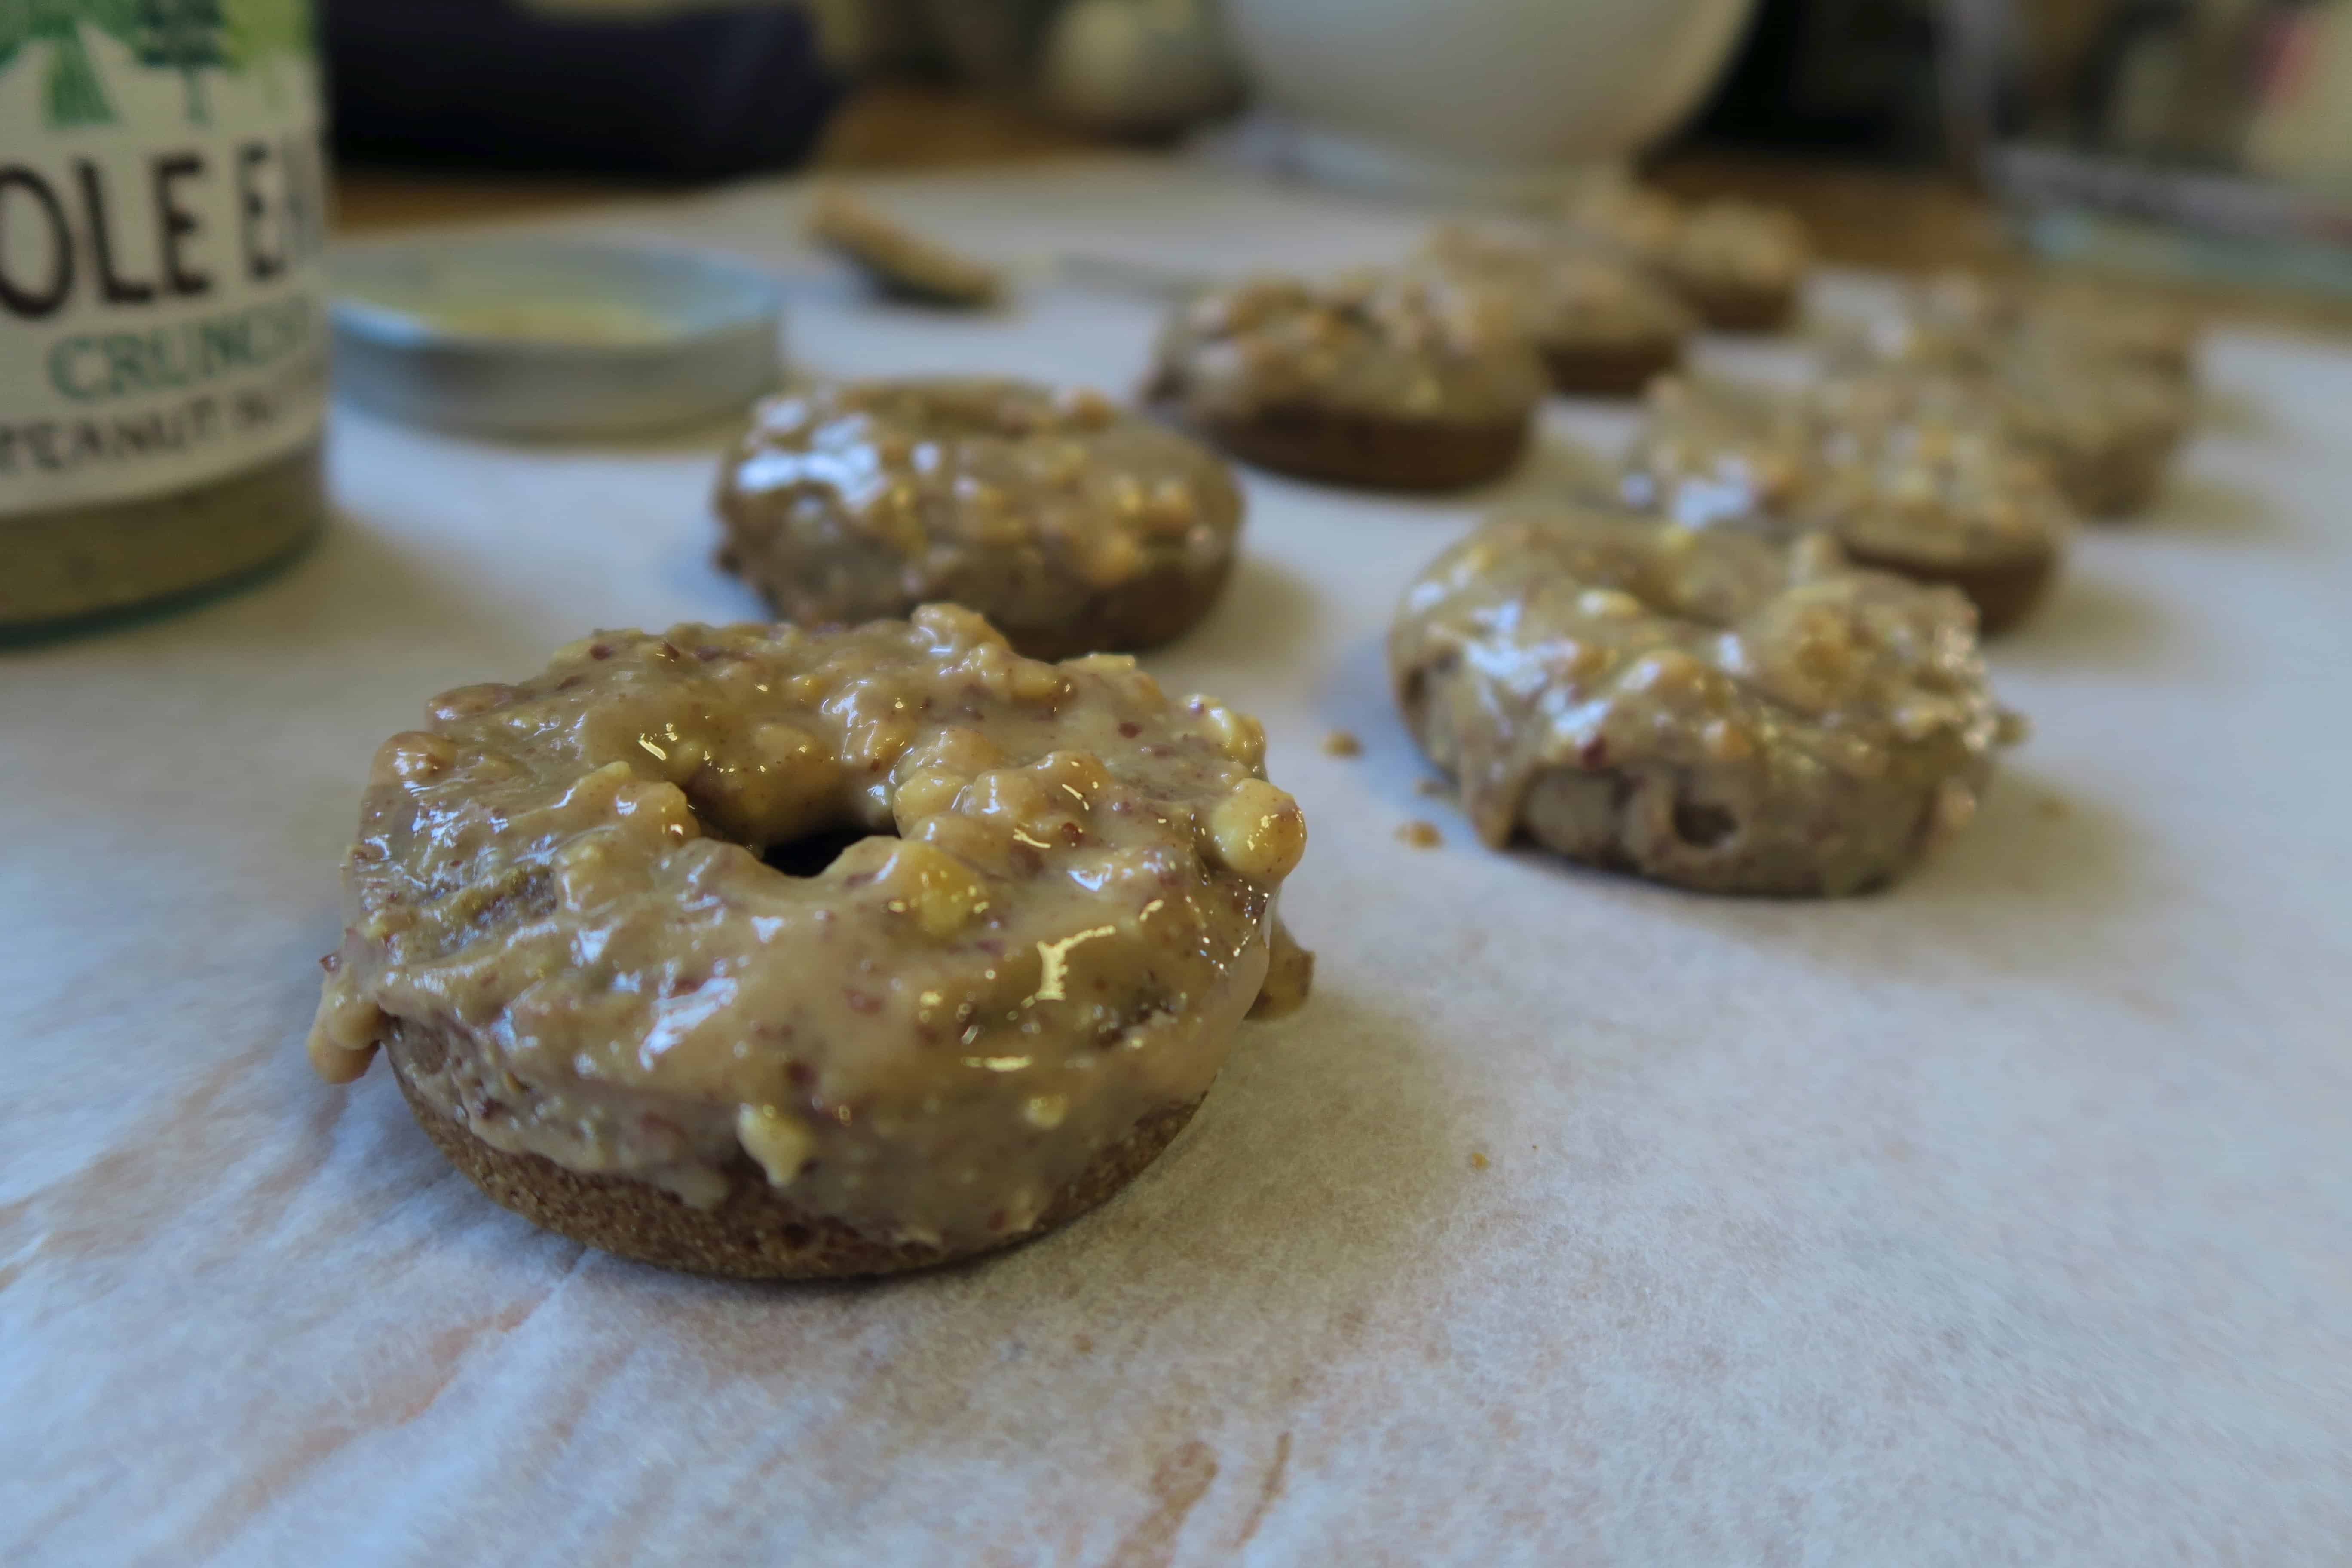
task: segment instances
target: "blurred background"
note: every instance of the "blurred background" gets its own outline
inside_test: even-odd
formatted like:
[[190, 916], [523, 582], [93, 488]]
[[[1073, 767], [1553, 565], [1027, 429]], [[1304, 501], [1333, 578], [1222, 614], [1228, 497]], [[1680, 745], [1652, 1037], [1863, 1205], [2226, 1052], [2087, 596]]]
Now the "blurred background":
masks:
[[2342, 0], [1562, 0], [1551, 6], [1471, 0], [324, 0], [323, 16], [349, 221], [362, 226], [464, 208], [458, 170], [495, 205], [562, 197], [569, 182], [698, 181], [821, 162], [847, 168], [970, 163], [1115, 142], [1187, 142], [1342, 184], [1493, 203], [1538, 200], [1562, 171], [1639, 159], [1669, 190], [1753, 195], [1791, 205], [1821, 229], [1832, 258], [1895, 266], [1924, 248], [1958, 261], [1997, 260], [2014, 240], [2045, 256], [2172, 280], [2352, 298], [2352, 6]]

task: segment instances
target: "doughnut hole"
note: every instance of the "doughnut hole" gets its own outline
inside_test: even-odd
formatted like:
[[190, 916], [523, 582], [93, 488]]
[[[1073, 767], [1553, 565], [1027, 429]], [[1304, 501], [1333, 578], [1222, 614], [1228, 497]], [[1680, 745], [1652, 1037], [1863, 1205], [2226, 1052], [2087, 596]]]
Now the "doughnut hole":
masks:
[[673, 828], [672, 819], [691, 819], [688, 832], [746, 847], [771, 868], [788, 877], [805, 879], [822, 875], [848, 848], [892, 825], [872, 823], [855, 797], [849, 771], [832, 745], [793, 721], [770, 721], [708, 742], [691, 736], [670, 742], [665, 772], [683, 775], [677, 785], [635, 779], [635, 762], [608, 764], [578, 785], [610, 795], [615, 815], [627, 816], [647, 805], [659, 805], [663, 826]]
[[[1075, 806], [1109, 784], [1109, 776], [1093, 758], [1057, 752], [1030, 769], [1006, 768], [1003, 752], [978, 730], [955, 725], [898, 753], [878, 802], [887, 817], [875, 821], [869, 808], [865, 827], [839, 823], [846, 771], [835, 768], [833, 793], [811, 802], [823, 817], [803, 825], [793, 834], [764, 837], [766, 863], [792, 876], [822, 875], [862, 842], [875, 847], [849, 857], [843, 874], [880, 870], [900, 840], [921, 843], [927, 851], [906, 858], [899, 868], [926, 887], [930, 923], [961, 924], [947, 908], [977, 897], [960, 894], [942, 906], [943, 860], [1000, 875], [1014, 870], [1016, 841], [1042, 848], [1061, 840]], [[1066, 778], [1075, 788], [1057, 787]]]
[[762, 863], [788, 877], [805, 879], [823, 876], [851, 850], [875, 838], [885, 844], [894, 841], [887, 836], [877, 836], [859, 826], [829, 826], [766, 846], [760, 853]]
[[711, 835], [755, 847], [782, 844], [820, 831], [842, 814], [845, 771], [826, 742], [797, 725], [766, 721], [752, 731], [746, 743], [706, 755], [684, 786], [692, 807]]

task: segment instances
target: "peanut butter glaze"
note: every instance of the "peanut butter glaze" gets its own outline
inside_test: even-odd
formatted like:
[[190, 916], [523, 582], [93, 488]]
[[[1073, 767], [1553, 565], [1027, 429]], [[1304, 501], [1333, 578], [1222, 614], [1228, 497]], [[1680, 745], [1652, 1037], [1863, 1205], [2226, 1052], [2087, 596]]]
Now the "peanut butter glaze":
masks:
[[[347, 931], [330, 968], [309, 1050], [322, 1077], [355, 1079], [393, 1028], [432, 1030], [451, 1047], [415, 1085], [425, 1100], [496, 1149], [657, 1184], [694, 1205], [716, 1201], [728, 1167], [748, 1155], [802, 1208], [877, 1236], [962, 1249], [1023, 1233], [1063, 1184], [1146, 1118], [1205, 1092], [1268, 975], [1276, 890], [1305, 847], [1297, 805], [1262, 776], [1263, 733], [1253, 720], [1204, 698], [1171, 701], [1129, 658], [1104, 656], [1055, 666], [1019, 658], [976, 614], [933, 605], [911, 619], [827, 633], [762, 625], [596, 634], [524, 682], [460, 688], [434, 700], [425, 728], [393, 736], [377, 753], [345, 872]], [[804, 876], [763, 860], [830, 834], [863, 835]]]
[[1698, 329], [1698, 321], [1676, 296], [1645, 272], [1638, 263], [1587, 240], [1547, 236], [1493, 224], [1451, 223], [1434, 229], [1417, 254], [1416, 267], [1493, 291], [1515, 311], [1527, 335], [1547, 349], [1621, 348], [1637, 344], [1677, 344]]
[[[939, 378], [837, 384], [768, 400], [724, 467], [718, 505], [728, 534], [724, 558], [764, 594], [782, 616], [807, 624], [849, 623], [904, 614], [920, 603], [951, 601], [980, 610], [1021, 646], [1058, 644], [1058, 634], [1140, 587], [1205, 605], [1230, 568], [1242, 520], [1242, 495], [1223, 462], [1198, 442], [1115, 407], [1098, 393], [998, 379]], [[1143, 646], [1115, 638], [1081, 647]]]
[[2051, 556], [2064, 547], [2072, 516], [2043, 465], [2010, 435], [1998, 411], [1962, 386], [1881, 372], [1825, 376], [1796, 394], [1719, 381], [1662, 380], [1650, 390], [1647, 422], [1628, 454], [1620, 483], [1623, 500], [1694, 527], [1741, 522], [1788, 534], [1812, 528], [1833, 533], [1846, 547], [1879, 558], [1941, 566]]
[[1937, 275], [1910, 290], [1895, 315], [1848, 326], [1843, 335], [1882, 356], [1980, 369], [2020, 343], [2052, 344], [2080, 363], [2120, 363], [2186, 381], [2194, 378], [2200, 330], [2194, 316], [2162, 302], [2084, 281], [2034, 286], [1955, 271]]
[[1504, 514], [1443, 555], [1409, 588], [1390, 638], [1390, 661], [1402, 709], [1431, 759], [1458, 781], [1465, 808], [1482, 839], [1499, 847], [1520, 830], [1565, 854], [1710, 890], [1838, 894], [1866, 889], [1905, 868], [1934, 837], [1968, 821], [2010, 721], [1993, 702], [1975, 641], [1973, 611], [1957, 593], [1848, 567], [1826, 535], [1806, 535], [1791, 546], [1580, 508]]
[[1701, 289], [1713, 283], [1756, 289], [1793, 289], [1801, 282], [1811, 260], [1811, 247], [1803, 226], [1792, 215], [1776, 208], [1728, 199], [1698, 204], [1685, 216], [1673, 244], [1663, 258], [1667, 271], [1678, 281]]
[[1231, 419], [1275, 410], [1338, 409], [1391, 418], [1476, 425], [1524, 419], [1540, 399], [1545, 384], [1541, 365], [1512, 305], [1492, 290], [1441, 276], [1359, 272], [1325, 279], [1264, 278], [1213, 291], [1172, 311], [1161, 332], [1151, 394], [1189, 420]]
[[2144, 330], [2133, 313], [2070, 303], [2072, 295], [2035, 296], [2030, 303], [2010, 303], [1948, 283], [1922, 292], [1898, 316], [1850, 324], [1831, 336], [1832, 367], [1874, 377], [1924, 409], [1973, 404], [1998, 423], [2013, 444], [2047, 466], [2074, 509], [2093, 517], [2136, 511], [2154, 497], [2195, 416], [2193, 342], [2189, 328], [2158, 324]]
[[1727, 198], [1687, 205], [1653, 190], [1611, 184], [1573, 202], [1564, 216], [1570, 230], [1608, 242], [1654, 268], [1713, 322], [1734, 324], [1723, 318], [1784, 311], [1793, 301], [1811, 262], [1811, 245], [1803, 225], [1784, 210]]

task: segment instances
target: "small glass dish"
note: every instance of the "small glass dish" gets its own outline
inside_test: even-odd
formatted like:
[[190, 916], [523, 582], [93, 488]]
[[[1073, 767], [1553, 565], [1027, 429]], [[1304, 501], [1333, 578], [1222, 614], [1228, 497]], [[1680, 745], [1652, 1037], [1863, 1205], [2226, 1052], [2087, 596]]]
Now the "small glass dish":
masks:
[[349, 403], [406, 423], [500, 437], [557, 439], [624, 436], [686, 426], [737, 414], [776, 384], [782, 371], [782, 300], [777, 281], [750, 268], [706, 254], [533, 237], [386, 243], [341, 250], [331, 260], [335, 388]]

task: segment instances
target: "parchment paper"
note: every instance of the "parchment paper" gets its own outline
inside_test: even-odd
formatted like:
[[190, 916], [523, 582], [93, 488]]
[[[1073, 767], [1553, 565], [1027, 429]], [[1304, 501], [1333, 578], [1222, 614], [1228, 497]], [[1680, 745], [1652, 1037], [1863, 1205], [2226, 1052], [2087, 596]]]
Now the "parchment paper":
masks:
[[[1273, 774], [1306, 803], [1313, 841], [1286, 907], [1322, 963], [1311, 1008], [1252, 1034], [1191, 1131], [1124, 1196], [1065, 1233], [991, 1262], [877, 1286], [751, 1288], [681, 1279], [585, 1252], [498, 1211], [440, 1161], [380, 1069], [347, 1093], [314, 1082], [299, 1053], [367, 756], [442, 687], [525, 673], [587, 627], [752, 616], [756, 603], [709, 565], [715, 433], [627, 448], [499, 447], [337, 415], [332, 534], [280, 578], [188, 615], [0, 657], [0, 993], [12, 1015], [0, 1131], [0, 1559], [37, 1563], [2341, 1563], [2352, 1558], [2352, 1058], [2347, 1031], [2352, 355], [2234, 331], [2211, 343], [2214, 417], [2160, 513], [2087, 538], [2055, 602], [1995, 655], [2002, 691], [2038, 723], [1970, 833], [1890, 895], [1823, 906], [1705, 900], [1479, 847], [1423, 776], [1386, 699], [1378, 643], [1401, 584], [1492, 500], [1386, 501], [1251, 476], [1250, 558], [1212, 622], [1152, 668], [1265, 718]], [[1080, 250], [1214, 272], [1392, 255], [1422, 218], [1136, 160], [903, 186], [884, 194], [954, 238], [1005, 257]], [[1142, 301], [1051, 287], [994, 320], [882, 308], [814, 280], [795, 286], [794, 353], [822, 373], [1000, 370], [1131, 386], [1154, 315]], [[787, 185], [602, 215], [585, 226], [731, 247], [811, 279]], [[1605, 441], [1624, 416], [1558, 405], [1557, 427]], [[1398, 841], [1409, 818], [1438, 824], [1442, 849]], [[1335, 728], [1363, 738], [1352, 761], [1321, 751]]]

